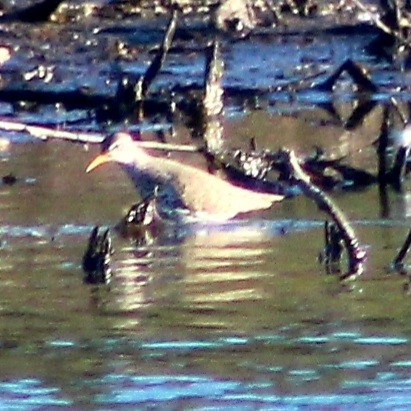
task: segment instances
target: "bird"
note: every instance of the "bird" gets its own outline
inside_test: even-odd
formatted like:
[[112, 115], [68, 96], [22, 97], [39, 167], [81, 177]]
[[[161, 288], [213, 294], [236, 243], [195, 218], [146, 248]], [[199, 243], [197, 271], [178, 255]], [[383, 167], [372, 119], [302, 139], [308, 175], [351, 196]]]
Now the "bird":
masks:
[[242, 214], [270, 208], [273, 204], [285, 198], [279, 194], [254, 191], [250, 189], [239, 187], [230, 182], [208, 172], [172, 159], [152, 155], [135, 140], [128, 132], [121, 131], [108, 136], [103, 143], [101, 153], [90, 162], [86, 169], [87, 173], [108, 162], [119, 163], [132, 180], [142, 198], [146, 198], [156, 192], [156, 200], [158, 209], [162, 217], [170, 219], [193, 219], [199, 221], [226, 221]]

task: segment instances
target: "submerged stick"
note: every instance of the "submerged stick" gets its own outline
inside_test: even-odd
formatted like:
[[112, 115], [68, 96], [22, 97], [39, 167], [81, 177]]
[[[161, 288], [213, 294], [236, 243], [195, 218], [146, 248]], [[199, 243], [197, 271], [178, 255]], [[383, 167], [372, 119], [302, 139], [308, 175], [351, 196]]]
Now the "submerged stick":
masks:
[[409, 123], [409, 121], [407, 117], [403, 111], [402, 110], [397, 99], [395, 97], [391, 96], [390, 99], [390, 101], [392, 105], [396, 110], [396, 111], [398, 114], [404, 127], [406, 127]]
[[328, 214], [332, 219], [338, 228], [347, 251], [349, 263], [348, 272], [339, 277], [343, 280], [349, 277], [360, 275], [363, 269], [362, 264], [365, 259], [366, 255], [365, 251], [361, 247], [353, 229], [343, 213], [326, 194], [311, 182], [309, 177], [302, 169], [294, 152], [295, 151], [283, 150], [288, 164], [291, 170], [293, 177], [304, 193], [315, 201], [320, 209]]
[[334, 272], [335, 265], [340, 263], [342, 255], [343, 249], [343, 243], [341, 233], [335, 223], [327, 221], [326, 219], [324, 227], [324, 240], [325, 244], [324, 253], [324, 262], [328, 273]]
[[400, 272], [401, 273], [405, 272], [404, 271], [404, 266], [403, 262], [408, 252], [411, 245], [411, 229], [410, 229], [404, 242], [402, 246], [396, 256], [393, 260], [392, 265], [395, 270]]
[[82, 267], [85, 274], [83, 280], [87, 284], [106, 284], [110, 281], [112, 274], [112, 270], [110, 264], [111, 255], [114, 253], [113, 249], [109, 229], [104, 230], [101, 234], [99, 226], [95, 226], [91, 232], [88, 243], [88, 245], [82, 260]]

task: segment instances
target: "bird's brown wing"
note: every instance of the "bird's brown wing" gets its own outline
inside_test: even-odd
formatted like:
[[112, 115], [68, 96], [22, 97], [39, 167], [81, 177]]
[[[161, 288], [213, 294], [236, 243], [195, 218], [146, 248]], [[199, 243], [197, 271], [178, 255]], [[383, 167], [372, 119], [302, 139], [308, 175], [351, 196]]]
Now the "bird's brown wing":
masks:
[[283, 200], [283, 196], [274, 194], [257, 192], [250, 190], [238, 187], [216, 176], [210, 174], [204, 171], [195, 169], [191, 167], [194, 171], [191, 173], [180, 174], [177, 179], [178, 189], [181, 193], [182, 199], [188, 208], [195, 212], [201, 212], [216, 216], [217, 218], [228, 219], [233, 217], [240, 213], [244, 213], [256, 210], [267, 209], [275, 202]]

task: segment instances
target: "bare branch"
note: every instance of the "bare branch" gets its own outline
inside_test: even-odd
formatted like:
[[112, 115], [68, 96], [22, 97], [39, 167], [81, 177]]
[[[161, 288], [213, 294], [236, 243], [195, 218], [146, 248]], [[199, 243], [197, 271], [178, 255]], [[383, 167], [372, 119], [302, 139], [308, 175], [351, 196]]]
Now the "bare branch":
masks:
[[284, 150], [283, 151], [294, 179], [305, 194], [316, 202], [319, 208], [330, 216], [338, 228], [347, 251], [349, 262], [348, 271], [340, 277], [342, 280], [360, 275], [363, 270], [362, 264], [366, 256], [365, 252], [361, 247], [353, 229], [343, 213], [326, 194], [311, 182], [309, 176], [304, 172], [299, 163], [294, 151]]
[[[23, 123], [5, 120], [0, 119], [0, 129], [11, 131], [21, 132], [30, 134], [33, 138], [38, 138], [45, 141], [51, 138], [86, 144], [98, 144], [103, 142], [106, 136], [101, 133], [75, 132], [73, 131], [56, 130], [51, 128], [33, 125], [28, 125]], [[142, 148], [170, 151], [199, 153], [201, 149], [195, 146], [156, 142], [157, 141], [140, 141], [139, 144]]]
[[405, 39], [399, 32], [393, 29], [383, 22], [381, 18], [373, 14], [360, 0], [352, 0], [353, 2], [360, 10], [369, 14], [371, 19], [376, 26], [378, 28], [385, 33], [393, 37], [397, 40], [403, 45], [409, 47], [411, 46], [410, 42]]
[[100, 133], [77, 132], [73, 132], [61, 130], [57, 130], [46, 127], [34, 125], [29, 125], [19, 122], [12, 121], [0, 119], [0, 129], [10, 131], [25, 132], [36, 138], [46, 140], [49, 138], [55, 138], [83, 143], [100, 143], [104, 140], [104, 136]]
[[411, 229], [410, 229], [404, 242], [402, 246], [394, 259], [392, 263], [393, 268], [401, 273], [405, 272], [404, 268], [404, 264], [403, 262], [406, 256], [411, 245]]
[[156, 55], [148, 68], [145, 73], [140, 79], [136, 87], [136, 100], [143, 100], [146, 96], [149, 88], [151, 84], [157, 75], [161, 68], [164, 62], [172, 42], [176, 28], [179, 12], [175, 7], [161, 45]]

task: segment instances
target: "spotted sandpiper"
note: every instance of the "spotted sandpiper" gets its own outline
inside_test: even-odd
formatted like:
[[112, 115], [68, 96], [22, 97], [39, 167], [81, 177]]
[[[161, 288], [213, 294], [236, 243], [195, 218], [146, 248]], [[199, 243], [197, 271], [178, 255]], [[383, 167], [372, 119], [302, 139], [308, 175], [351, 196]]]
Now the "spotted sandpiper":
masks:
[[86, 173], [104, 163], [112, 161], [119, 163], [132, 179], [142, 198], [149, 196], [158, 188], [156, 199], [158, 208], [162, 215], [174, 219], [193, 217], [198, 220], [209, 221], [225, 221], [243, 213], [270, 208], [273, 203], [282, 200], [283, 196], [278, 194], [258, 192], [249, 189], [238, 187], [227, 181], [205, 171], [169, 158], [163, 158], [151, 154], [140, 145], [138, 141], [133, 140], [131, 135], [125, 132], [118, 132], [109, 137], [105, 142], [102, 152], [87, 166]]

